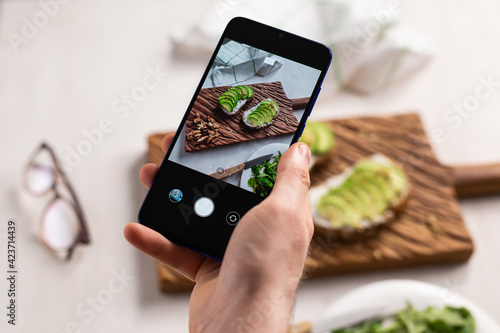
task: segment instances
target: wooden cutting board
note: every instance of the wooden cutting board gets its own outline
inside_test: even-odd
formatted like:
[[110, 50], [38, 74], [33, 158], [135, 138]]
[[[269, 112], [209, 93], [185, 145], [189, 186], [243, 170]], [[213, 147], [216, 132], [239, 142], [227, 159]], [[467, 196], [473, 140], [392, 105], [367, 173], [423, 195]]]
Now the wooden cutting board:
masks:
[[[314, 277], [435, 264], [463, 262], [469, 259], [473, 251], [473, 242], [462, 218], [455, 194], [466, 195], [500, 191], [500, 165], [494, 165], [467, 167], [449, 167], [441, 165], [438, 161], [425, 134], [420, 118], [417, 114], [405, 114], [390, 117], [367, 117], [333, 120], [327, 122], [336, 134], [336, 147], [330, 155], [327, 163], [310, 171], [312, 183], [316, 184], [354, 164], [357, 160], [375, 153], [381, 153], [399, 162], [403, 167], [409, 178], [412, 190], [405, 209], [398, 220], [383, 228], [372, 238], [352, 243], [344, 243], [335, 241], [316, 232], [311, 245], [304, 272], [306, 277]], [[193, 283], [177, 273], [158, 263], [158, 272], [161, 290], [166, 293], [189, 290], [193, 287]], [[163, 157], [160, 143], [165, 134], [157, 134], [149, 137], [149, 161], [159, 164]]]
[[[220, 127], [219, 130], [220, 137], [215, 141], [210, 143], [199, 143], [195, 140], [190, 141], [185, 137], [185, 151], [190, 152], [236, 143], [264, 138], [268, 137], [294, 133], [298, 125], [298, 121], [293, 113], [293, 109], [304, 107], [307, 103], [308, 97], [303, 105], [304, 99], [289, 100], [282, 86], [281, 82], [250, 84], [254, 91], [254, 95], [235, 115], [231, 116], [224, 113], [220, 108], [218, 97], [228, 90], [230, 86], [201, 89], [201, 90], [186, 121], [186, 131], [185, 136], [190, 132], [198, 128], [194, 121], [197, 112], [205, 122], [208, 116], [212, 117]], [[260, 129], [254, 129], [250, 128], [244, 124], [242, 119], [244, 111], [249, 109], [258, 104], [268, 98], [278, 103], [279, 107], [279, 113], [273, 124]]]

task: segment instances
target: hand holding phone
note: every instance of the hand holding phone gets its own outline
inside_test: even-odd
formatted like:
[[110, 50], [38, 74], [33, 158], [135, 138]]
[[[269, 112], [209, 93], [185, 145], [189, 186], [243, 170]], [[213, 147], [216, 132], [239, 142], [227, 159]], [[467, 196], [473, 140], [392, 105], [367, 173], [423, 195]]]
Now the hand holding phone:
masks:
[[[308, 171], [310, 152], [305, 144], [299, 143], [292, 146], [282, 157], [274, 190], [270, 196], [243, 216], [231, 238], [223, 263], [171, 242], [155, 231], [137, 223], [130, 223], [125, 230], [125, 236], [135, 247], [164, 264], [176, 270], [197, 283], [190, 299], [190, 332], [278, 332], [285, 331], [293, 304], [294, 292], [301, 277], [304, 261], [313, 232], [313, 226], [309, 210], [307, 197], [309, 176]], [[148, 163], [141, 169], [140, 177], [146, 187], [150, 187], [159, 167]], [[171, 135], [164, 140], [162, 146], [165, 152], [172, 140]]]
[[242, 217], [275, 190], [280, 160], [291, 144], [298, 140], [318, 93], [331, 59], [331, 52], [326, 46], [266, 25], [242, 18], [235, 18], [228, 25], [214, 53], [161, 165], [139, 213], [139, 222], [157, 231], [171, 241], [222, 261], [232, 234]]

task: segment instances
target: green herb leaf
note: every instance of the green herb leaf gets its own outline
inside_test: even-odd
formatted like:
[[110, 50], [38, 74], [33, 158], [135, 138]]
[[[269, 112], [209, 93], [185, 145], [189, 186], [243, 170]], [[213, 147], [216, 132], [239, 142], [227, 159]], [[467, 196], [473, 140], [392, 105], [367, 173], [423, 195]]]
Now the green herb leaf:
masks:
[[[474, 318], [468, 310], [464, 308], [447, 307], [439, 309], [433, 307], [429, 307], [423, 311], [418, 311], [409, 303], [406, 309], [401, 310], [395, 315], [386, 319], [382, 326], [382, 319], [371, 320], [351, 327], [339, 329], [331, 332], [336, 333], [474, 333], [476, 329]], [[392, 322], [387, 325], [387, 319]]]
[[276, 180], [277, 174], [277, 166], [282, 155], [279, 151], [277, 156], [273, 156], [272, 158], [265, 161], [258, 165], [252, 167], [252, 178], [249, 179], [248, 184], [253, 190], [253, 192], [263, 197], [265, 197], [270, 194]]

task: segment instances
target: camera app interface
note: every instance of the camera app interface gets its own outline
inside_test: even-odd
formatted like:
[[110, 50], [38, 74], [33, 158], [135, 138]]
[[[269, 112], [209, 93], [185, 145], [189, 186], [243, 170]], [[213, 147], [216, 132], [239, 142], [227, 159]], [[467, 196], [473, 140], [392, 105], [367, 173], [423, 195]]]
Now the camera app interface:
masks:
[[282, 155], [290, 145], [321, 72], [317, 69], [302, 64], [229, 39], [225, 39], [189, 114], [181, 133], [174, 145], [169, 160], [237, 186], [265, 198], [271, 192], [276, 178], [277, 165]]

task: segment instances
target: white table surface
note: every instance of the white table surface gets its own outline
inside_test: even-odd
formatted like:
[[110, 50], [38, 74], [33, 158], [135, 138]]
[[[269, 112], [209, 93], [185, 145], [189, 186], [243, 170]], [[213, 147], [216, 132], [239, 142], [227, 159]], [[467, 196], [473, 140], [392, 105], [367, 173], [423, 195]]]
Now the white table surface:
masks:
[[[19, 273], [18, 326], [8, 330], [23, 332], [64, 332], [66, 323], [75, 322], [83, 332], [187, 332], [188, 294], [162, 295], [158, 290], [154, 262], [130, 247], [122, 236], [123, 225], [134, 220], [145, 191], [137, 177], [138, 169], [145, 159], [146, 137], [149, 133], [174, 129], [181, 118], [208, 60], [182, 58], [175, 55], [168, 36], [175, 29], [186, 26], [197, 20], [212, 2], [145, 0], [88, 1], [72, 0], [16, 54], [8, 43], [8, 32], [20, 32], [23, 17], [30, 17], [40, 9], [38, 1], [0, 1], [0, 150], [2, 158], [0, 177], [0, 232], [5, 232], [6, 219], [15, 218], [18, 224]], [[431, 64], [403, 84], [372, 96], [365, 97], [346, 92], [334, 95], [324, 86], [313, 115], [316, 119], [369, 114], [390, 114], [411, 110], [419, 110], [428, 132], [438, 127], [446, 128], [447, 140], [433, 145], [441, 161], [447, 164], [500, 162], [500, 111], [499, 88], [455, 130], [444, 126], [443, 113], [475, 91], [479, 77], [491, 75], [500, 82], [499, 2], [494, 0], [425, 1], [408, 2], [402, 15], [405, 20], [435, 40], [441, 48]], [[305, 281], [298, 291], [294, 315], [295, 320], [318, 318], [329, 304], [348, 291], [369, 282], [390, 278], [408, 278], [431, 282], [451, 289], [450, 297], [457, 293], [475, 302], [495, 318], [500, 318], [500, 296], [499, 233], [500, 196], [460, 201], [465, 220], [476, 243], [474, 255], [467, 264], [388, 271]], [[70, 175], [83, 204], [92, 234], [92, 246], [79, 248], [71, 263], [61, 263], [45, 250], [36, 239], [36, 218], [41, 207], [20, 194], [21, 170], [30, 152], [45, 138], [51, 143], [63, 159], [67, 148], [75, 148], [84, 137], [82, 131], [96, 128], [103, 118], [110, 118], [115, 126]], [[169, 72], [168, 77], [122, 120], [112, 111], [112, 103], [141, 83], [147, 66]], [[114, 278], [113, 272], [123, 270], [135, 278], [114, 295], [106, 291]], [[114, 296], [91, 317], [77, 312], [90, 309], [85, 303], [105, 294]], [[2, 238], [0, 254], [2, 270], [6, 269], [6, 245]], [[6, 282], [2, 277], [0, 284], [0, 304], [6, 303]], [[0, 327], [5, 331], [6, 321], [2, 310]]]

